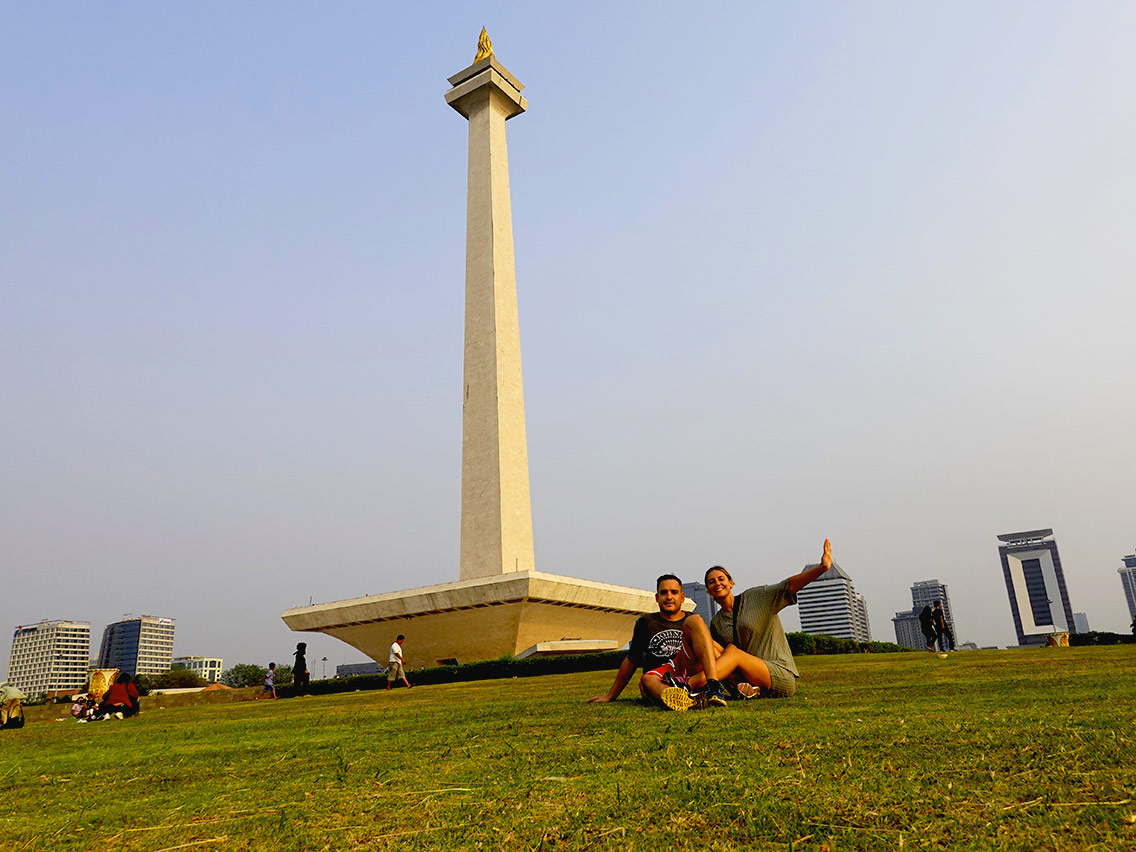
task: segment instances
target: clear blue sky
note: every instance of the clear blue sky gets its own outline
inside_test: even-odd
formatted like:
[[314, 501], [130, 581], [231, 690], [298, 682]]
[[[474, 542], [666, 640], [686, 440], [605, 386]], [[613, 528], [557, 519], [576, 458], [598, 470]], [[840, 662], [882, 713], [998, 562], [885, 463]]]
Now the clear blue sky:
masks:
[[470, 63], [484, 24], [502, 61], [526, 86], [531, 110], [508, 124], [537, 562], [540, 570], [643, 587], [664, 570], [694, 579], [711, 563], [727, 564], [741, 583], [777, 581], [816, 557], [825, 536], [869, 603], [874, 636], [887, 640], [913, 580], [936, 578], [950, 585], [960, 639], [1002, 645], [1015, 641], [994, 535], [1038, 526], [1056, 529], [1073, 605], [1098, 629], [1128, 629], [1117, 569], [1136, 544], [1136, 403], [1133, 347], [1136, 253], [1136, 5], [1118, 3], [784, 4], [532, 4], [0, 3], [0, 628], [56, 617], [90, 621], [96, 648], [103, 624], [128, 612], [177, 618], [176, 654], [222, 654], [228, 663], [284, 660], [300, 638], [331, 665], [361, 657], [335, 640], [289, 633], [278, 614], [292, 606], [457, 579], [466, 123], [442, 101], [447, 77]]

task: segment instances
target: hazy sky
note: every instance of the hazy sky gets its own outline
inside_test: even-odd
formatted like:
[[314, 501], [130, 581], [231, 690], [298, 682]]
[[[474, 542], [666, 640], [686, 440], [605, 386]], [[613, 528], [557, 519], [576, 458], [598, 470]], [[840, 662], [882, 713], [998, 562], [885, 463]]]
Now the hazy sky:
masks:
[[501, 61], [525, 84], [531, 110], [508, 124], [537, 566], [544, 571], [647, 588], [665, 570], [692, 579], [721, 562], [744, 584], [779, 580], [817, 557], [824, 537], [869, 603], [874, 638], [893, 640], [892, 614], [910, 606], [910, 583], [935, 577], [950, 586], [959, 639], [1006, 646], [1016, 640], [996, 549], [996, 533], [1054, 527], [1074, 608], [1097, 629], [1128, 630], [1117, 567], [1136, 544], [1136, 290], [1136, 5], [1124, 3], [895, 3], [608, 4], [0, 3], [0, 628], [59, 618], [91, 621], [94, 651], [105, 623], [132, 612], [177, 618], [175, 654], [223, 655], [227, 663], [285, 661], [297, 640], [308, 640], [314, 675], [362, 655], [329, 637], [290, 633], [278, 617], [287, 607], [458, 579], [466, 122], [442, 101], [448, 77], [471, 63], [484, 24]]

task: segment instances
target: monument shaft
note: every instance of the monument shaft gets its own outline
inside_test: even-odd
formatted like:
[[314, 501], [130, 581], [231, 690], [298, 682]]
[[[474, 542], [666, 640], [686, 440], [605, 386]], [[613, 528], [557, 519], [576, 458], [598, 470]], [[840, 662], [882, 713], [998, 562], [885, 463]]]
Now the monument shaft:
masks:
[[469, 121], [462, 497], [460, 581], [291, 609], [281, 616], [292, 630], [324, 633], [350, 644], [377, 661], [385, 661], [394, 635], [405, 634], [415, 664], [428, 666], [513, 655], [544, 654], [613, 649], [629, 641], [638, 615], [658, 610], [653, 592], [539, 573], [534, 562], [505, 125], [505, 120], [526, 110], [521, 84], [493, 57], [491, 43], [483, 29], [474, 64], [450, 78], [446, 101]]
[[491, 55], [450, 79], [454, 85], [446, 100], [469, 121], [465, 327], [460, 578], [466, 580], [534, 569], [534, 557], [508, 165], [505, 122], [528, 106], [520, 95], [521, 86]]

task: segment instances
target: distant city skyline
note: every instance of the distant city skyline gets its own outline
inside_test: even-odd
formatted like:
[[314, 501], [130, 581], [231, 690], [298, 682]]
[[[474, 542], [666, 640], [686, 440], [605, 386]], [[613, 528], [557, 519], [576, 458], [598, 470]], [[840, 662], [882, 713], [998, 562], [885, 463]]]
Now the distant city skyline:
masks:
[[[361, 654], [331, 638], [290, 633], [279, 614], [291, 607], [448, 582], [460, 571], [462, 356], [466, 142], [443, 98], [448, 75], [472, 61], [482, 25], [534, 105], [510, 132], [509, 160], [536, 570], [648, 590], [661, 572], [695, 581], [714, 563], [728, 567], [740, 588], [778, 582], [817, 558], [827, 536], [878, 625], [907, 607], [905, 578], [934, 576], [950, 586], [958, 638], [1001, 647], [1018, 641], [993, 538], [1004, 530], [1057, 529], [1069, 598], [1097, 630], [1127, 632], [1132, 618], [1117, 590], [1117, 557], [1136, 542], [1136, 398], [1130, 393], [1136, 233], [1136, 112], [1130, 109], [1136, 5], [1058, 3], [897, 6], [871, 0], [852, 6], [733, 4], [698, 10], [591, 3], [525, 9], [495, 2], [468, 7], [334, 5], [269, 16], [257, 6], [227, 7], [224, 26], [190, 6], [7, 3], [2, 7], [0, 209], [0, 390], [6, 403], [0, 445], [0, 627], [71, 618], [105, 626], [129, 610], [176, 617], [175, 652], [267, 665], [306, 639], [310, 658], [362, 663]], [[698, 103], [697, 115], [677, 129], [675, 103]]]

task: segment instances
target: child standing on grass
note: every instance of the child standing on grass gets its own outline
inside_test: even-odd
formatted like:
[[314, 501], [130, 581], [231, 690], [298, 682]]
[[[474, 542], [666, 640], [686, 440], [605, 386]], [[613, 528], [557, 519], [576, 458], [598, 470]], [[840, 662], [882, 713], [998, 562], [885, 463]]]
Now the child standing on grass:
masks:
[[268, 696], [273, 700], [277, 698], [274, 685], [275, 671], [276, 666], [275, 662], [270, 662], [269, 666], [264, 679], [264, 683], [262, 692], [256, 699], [260, 700]]

